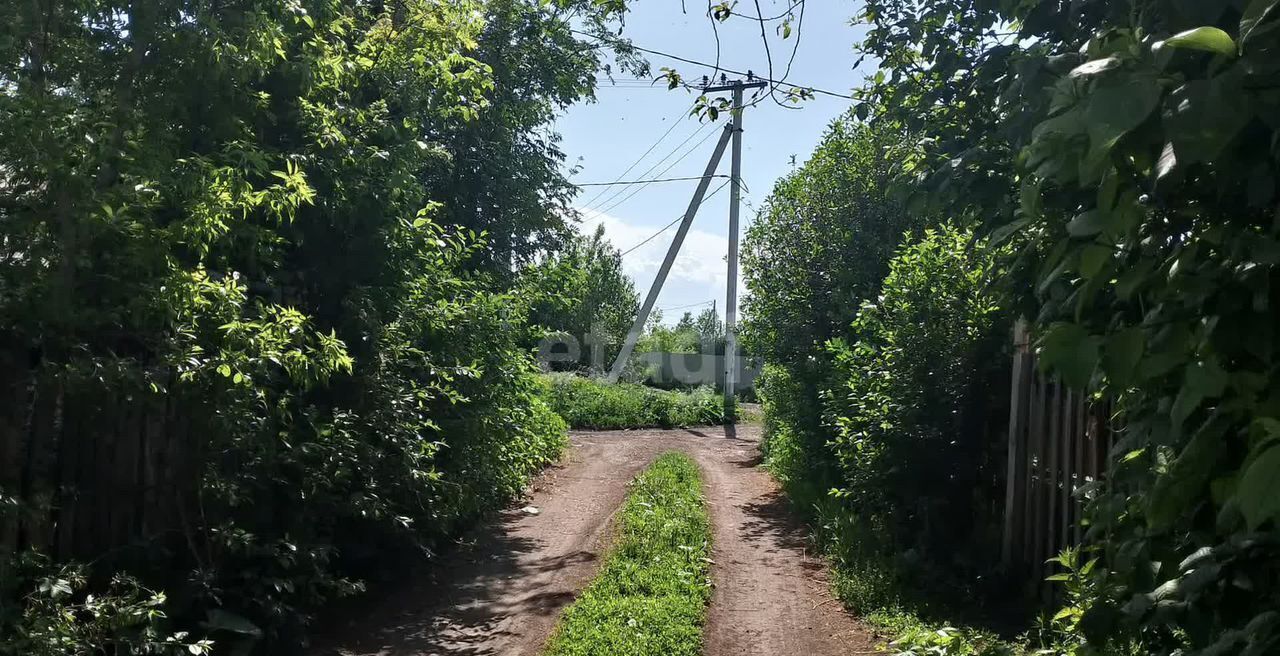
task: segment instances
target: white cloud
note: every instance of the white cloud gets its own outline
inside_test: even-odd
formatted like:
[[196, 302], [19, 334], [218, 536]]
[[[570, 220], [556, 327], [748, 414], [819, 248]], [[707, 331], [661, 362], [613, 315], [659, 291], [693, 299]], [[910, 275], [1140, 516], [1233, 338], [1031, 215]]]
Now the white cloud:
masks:
[[[695, 227], [691, 227], [676, 258], [657, 303], [657, 307], [682, 305], [716, 299], [718, 308], [723, 315], [727, 276], [726, 259], [728, 248], [728, 237], [698, 229], [695, 222]], [[623, 271], [635, 281], [637, 290], [643, 296], [649, 289], [676, 233], [677, 224], [625, 256], [623, 260]], [[583, 223], [583, 232], [593, 232], [597, 225], [603, 225], [606, 239], [621, 250], [626, 251], [653, 235], [662, 226], [642, 226], [633, 224], [620, 217], [596, 212], [585, 212]], [[682, 310], [666, 314], [665, 318], [670, 322], [679, 316]], [[741, 298], [745, 290], [739, 271], [738, 292]]]

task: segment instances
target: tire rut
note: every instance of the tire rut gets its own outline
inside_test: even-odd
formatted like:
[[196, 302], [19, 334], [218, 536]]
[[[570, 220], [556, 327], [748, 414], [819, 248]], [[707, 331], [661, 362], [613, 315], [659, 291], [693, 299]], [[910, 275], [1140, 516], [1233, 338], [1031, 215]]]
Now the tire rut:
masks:
[[512, 507], [469, 535], [463, 546], [442, 557], [434, 577], [419, 577], [367, 604], [318, 639], [312, 656], [535, 656], [540, 653], [561, 612], [594, 576], [607, 543], [610, 520], [623, 501], [629, 481], [662, 452], [676, 450], [692, 455], [704, 472], [704, 486], [714, 530], [714, 592], [705, 633], [707, 656], [782, 655], [826, 656], [872, 653], [874, 637], [830, 596], [825, 564], [806, 552], [805, 527], [794, 519], [776, 483], [758, 466], [759, 427], [741, 425], [735, 429], [718, 428], [571, 433], [572, 446], [562, 462], [539, 476], [523, 505], [538, 508], [537, 515]]

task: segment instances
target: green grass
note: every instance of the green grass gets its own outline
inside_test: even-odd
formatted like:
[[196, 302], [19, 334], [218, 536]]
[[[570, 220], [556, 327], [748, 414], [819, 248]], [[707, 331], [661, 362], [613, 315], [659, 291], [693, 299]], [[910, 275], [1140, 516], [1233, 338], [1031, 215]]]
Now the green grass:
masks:
[[595, 579], [565, 612], [545, 654], [553, 656], [695, 656], [701, 653], [706, 607], [712, 594], [709, 576], [710, 530], [697, 467], [687, 456], [667, 452], [634, 480], [619, 517], [619, 541]]
[[640, 385], [624, 383], [613, 384], [570, 374], [554, 374], [546, 377], [548, 404], [574, 428], [605, 430], [613, 429], [664, 428], [700, 425], [721, 424], [725, 422], [723, 399], [710, 388], [704, 387], [689, 392], [660, 390]]

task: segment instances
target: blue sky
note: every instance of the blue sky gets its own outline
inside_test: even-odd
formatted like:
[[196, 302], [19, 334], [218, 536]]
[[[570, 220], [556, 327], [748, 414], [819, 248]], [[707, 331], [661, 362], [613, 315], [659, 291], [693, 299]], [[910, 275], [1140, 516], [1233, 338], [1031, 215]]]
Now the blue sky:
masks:
[[[581, 167], [570, 179], [576, 183], [613, 182], [669, 129], [669, 135], [626, 176], [626, 180], [654, 178], [685, 153], [689, 154], [660, 177], [700, 176], [715, 144], [718, 130], [686, 115], [696, 93], [623, 81], [616, 87], [602, 79], [596, 102], [572, 106], [556, 123], [567, 158], [566, 167]], [[748, 109], [744, 117], [743, 166], [743, 232], [778, 178], [806, 159], [832, 119], [846, 111], [851, 101], [820, 95], [789, 111], [767, 100]], [[798, 31], [800, 42], [787, 81], [847, 94], [873, 69], [866, 65], [855, 72], [853, 46], [864, 34], [863, 28], [850, 23], [860, 4], [852, 0], [808, 0], [803, 24], [785, 41], [774, 31], [775, 22], [766, 28], [774, 63], [774, 79], [781, 77]], [[699, 311], [715, 298], [717, 310], [723, 315], [726, 280], [728, 189], [724, 188], [703, 204], [656, 305], [671, 324], [686, 310]], [[650, 184], [632, 195], [636, 188], [585, 187], [576, 204], [585, 211], [584, 231], [603, 223], [608, 239], [625, 252], [682, 214], [696, 185], [696, 181]], [[686, 0], [687, 14], [677, 0], [636, 0], [622, 33], [639, 46], [705, 62], [715, 62], [716, 44], [710, 24], [697, 0]], [[720, 61], [725, 67], [767, 75], [768, 65], [758, 22], [734, 16], [720, 26]], [[642, 295], [647, 292], [675, 232], [673, 228], [624, 257], [624, 267]], [[655, 73], [661, 66], [675, 67], [688, 81], [696, 81], [711, 70], [647, 54]], [[760, 0], [765, 16], [780, 14], [791, 4], [789, 0]], [[738, 3], [734, 10], [754, 15], [756, 6], [750, 1]], [[729, 156], [727, 151], [718, 173], [729, 174]], [[643, 173], [670, 153], [670, 157], [650, 174]], [[709, 189], [715, 190], [724, 181], [716, 178]]]

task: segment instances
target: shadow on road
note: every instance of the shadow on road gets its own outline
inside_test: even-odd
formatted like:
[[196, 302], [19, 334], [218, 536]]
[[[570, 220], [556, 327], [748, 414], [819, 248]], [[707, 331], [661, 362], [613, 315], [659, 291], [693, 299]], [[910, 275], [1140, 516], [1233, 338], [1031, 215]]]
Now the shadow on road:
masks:
[[414, 576], [410, 581], [365, 595], [362, 607], [352, 603], [345, 625], [323, 633], [311, 656], [417, 656], [425, 654], [444, 656], [499, 656], [494, 648], [495, 638], [511, 633], [503, 628], [505, 620], [555, 614], [574, 598], [570, 592], [537, 592], [511, 595], [508, 582], [596, 560], [596, 554], [584, 550], [547, 558], [530, 558], [543, 547], [539, 541], [513, 535], [516, 524], [524, 518], [516, 512], [507, 510], [497, 522], [476, 530], [466, 541], [472, 546], [462, 546], [445, 556], [433, 570], [438, 574]]
[[[796, 519], [784, 494], [778, 491], [772, 491], [756, 498], [742, 506], [746, 519], [741, 528], [741, 535], [744, 541], [763, 543], [767, 552], [794, 551], [802, 553], [806, 551], [809, 545], [807, 528]], [[815, 561], [811, 561], [817, 568], [822, 566]]]

